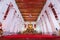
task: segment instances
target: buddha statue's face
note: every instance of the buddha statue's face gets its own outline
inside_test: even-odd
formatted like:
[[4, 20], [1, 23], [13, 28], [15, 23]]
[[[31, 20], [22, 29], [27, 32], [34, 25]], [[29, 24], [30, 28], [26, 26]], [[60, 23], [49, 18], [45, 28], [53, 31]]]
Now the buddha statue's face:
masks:
[[34, 28], [33, 27], [31, 24], [27, 27], [30, 29]]

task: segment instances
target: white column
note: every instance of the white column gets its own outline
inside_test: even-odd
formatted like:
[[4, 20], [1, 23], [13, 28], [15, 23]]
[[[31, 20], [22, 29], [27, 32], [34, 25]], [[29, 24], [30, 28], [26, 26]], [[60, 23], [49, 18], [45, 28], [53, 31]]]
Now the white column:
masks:
[[35, 29], [38, 33], [42, 32], [40, 21], [39, 20], [36, 24], [36, 28]]
[[42, 34], [44, 34], [44, 27], [43, 26], [41, 16], [40, 18], [40, 25], [42, 30]]
[[[14, 32], [15, 26], [15, 22], [16, 18], [15, 20], [15, 15], [13, 15], [11, 22], [10, 32]], [[14, 14], [14, 13], [13, 12], [13, 14]]]
[[48, 33], [52, 33], [52, 31], [50, 23], [46, 14], [44, 12], [44, 16], [43, 16], [45, 21], [46, 27], [47, 25]]
[[44, 31], [43, 31], [45, 35], [46, 33], [46, 27], [42, 16], [41, 18], [42, 22], [42, 26]]
[[48, 13], [45, 13], [48, 18], [49, 21], [52, 29], [52, 32], [55, 32], [56, 30], [56, 29], [52, 20], [51, 17], [47, 11], [46, 12]]
[[42, 33], [43, 33], [43, 29], [41, 20], [40, 18], [39, 25]]
[[47, 34], [47, 30], [48, 32], [44, 19], [42, 15], [42, 17], [43, 25], [45, 34]]

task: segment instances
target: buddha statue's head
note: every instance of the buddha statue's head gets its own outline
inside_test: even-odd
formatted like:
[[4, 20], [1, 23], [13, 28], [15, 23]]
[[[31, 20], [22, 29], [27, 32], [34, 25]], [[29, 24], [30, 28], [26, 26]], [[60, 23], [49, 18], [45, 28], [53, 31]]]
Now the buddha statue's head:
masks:
[[28, 29], [33, 29], [33, 28], [32, 24], [29, 24]]

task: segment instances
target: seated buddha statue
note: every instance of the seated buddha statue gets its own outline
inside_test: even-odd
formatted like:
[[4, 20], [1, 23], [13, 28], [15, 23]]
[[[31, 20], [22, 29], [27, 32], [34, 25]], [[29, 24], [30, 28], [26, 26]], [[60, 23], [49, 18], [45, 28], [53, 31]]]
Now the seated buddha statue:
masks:
[[36, 34], [37, 33], [35, 29], [34, 31], [34, 28], [31, 26], [30, 26], [22, 33], [25, 34]]

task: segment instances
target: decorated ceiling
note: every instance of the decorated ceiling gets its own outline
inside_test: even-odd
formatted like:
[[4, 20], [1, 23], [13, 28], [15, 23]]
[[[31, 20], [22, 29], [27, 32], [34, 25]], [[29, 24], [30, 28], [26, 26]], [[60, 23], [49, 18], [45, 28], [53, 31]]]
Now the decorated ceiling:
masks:
[[17, 5], [24, 19], [24, 21], [36, 21], [43, 7], [46, 2], [46, 0], [16, 0]]

